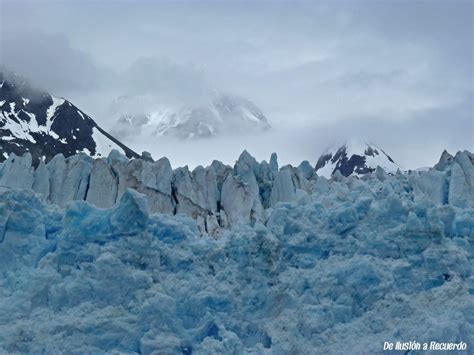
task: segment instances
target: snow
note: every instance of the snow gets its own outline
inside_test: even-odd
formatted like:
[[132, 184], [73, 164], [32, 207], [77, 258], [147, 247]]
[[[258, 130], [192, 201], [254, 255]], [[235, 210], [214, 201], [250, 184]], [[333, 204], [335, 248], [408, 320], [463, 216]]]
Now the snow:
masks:
[[395, 163], [390, 161], [387, 157], [386, 153], [380, 148], [376, 145], [372, 143], [369, 143], [368, 146], [370, 146], [377, 149], [377, 150], [379, 154], [374, 154], [374, 156], [366, 156], [366, 163], [368, 166], [375, 167], [379, 166], [383, 168], [386, 172], [394, 173], [398, 170], [396, 169], [401, 169], [401, 167]]
[[5, 103], [6, 101], [5, 100], [1, 100], [0, 103], [0, 107], [2, 107]]
[[36, 115], [32, 113], [26, 111], [22, 109], [21, 111], [23, 111], [29, 118], [29, 120], [27, 124], [28, 126], [28, 131], [31, 132], [38, 132], [44, 130], [44, 128], [39, 126], [39, 125], [36, 119]]
[[49, 132], [51, 131], [51, 127], [54, 121], [54, 115], [58, 107], [62, 105], [65, 101], [64, 99], [53, 96], [51, 96], [53, 103], [48, 109], [47, 111], [46, 124], [46, 131]]
[[[185, 109], [166, 107], [157, 107], [153, 112], [148, 115], [148, 122], [144, 126], [145, 129], [148, 129], [155, 134], [162, 135], [166, 133], [166, 131], [176, 127], [185, 122], [189, 119], [190, 111]], [[127, 121], [130, 126], [133, 122], [133, 117], [129, 116]]]
[[[10, 112], [3, 112], [0, 117], [6, 123], [2, 126], [2, 130], [9, 130], [16, 138], [28, 140], [33, 143], [37, 143], [31, 134], [32, 132], [43, 132], [52, 136], [53, 138], [57, 139], [60, 137], [53, 131], [51, 131], [51, 126], [54, 120], [54, 113], [56, 110], [65, 100], [52, 97], [53, 103], [47, 110], [46, 126], [40, 126], [37, 121], [35, 114], [22, 109], [15, 111], [17, 108], [14, 102], [9, 103], [10, 108]], [[22, 110], [29, 118], [28, 122], [19, 118], [18, 115]], [[22, 97], [24, 107], [31, 101], [30, 100]], [[4, 105], [5, 101], [2, 101], [0, 106]], [[17, 118], [15, 120], [11, 119], [11, 117]]]
[[[401, 169], [401, 167], [389, 159], [387, 154], [383, 150], [373, 143], [364, 142], [357, 139], [350, 139], [343, 143], [336, 144], [326, 149], [323, 155], [331, 154], [331, 158], [327, 161], [325, 165], [321, 167], [317, 170], [317, 175], [329, 178], [331, 177], [334, 171], [340, 162], [339, 159], [334, 162], [330, 160], [334, 157], [338, 150], [345, 147], [345, 151], [348, 159], [355, 155], [361, 156], [365, 158], [365, 166], [374, 170], [378, 166], [382, 167], [386, 172], [395, 173], [397, 169]], [[374, 150], [373, 155], [369, 155], [364, 152], [370, 147]], [[353, 175], [359, 175], [354, 170]]]
[[328, 178], [330, 178], [332, 175], [336, 166], [336, 163], [332, 163], [331, 161], [328, 161], [323, 167], [317, 170], [317, 174], [320, 176]]
[[250, 120], [255, 122], [260, 123], [260, 119], [257, 117], [251, 112], [246, 108], [244, 107], [242, 107], [241, 110], [243, 114], [244, 117]]
[[355, 139], [349, 139], [345, 144], [347, 151], [348, 156], [350, 156], [354, 154], [359, 154], [365, 150], [369, 144], [359, 140]]
[[[11, 134], [18, 138], [28, 140], [33, 143], [36, 143], [35, 139], [29, 134], [30, 130], [30, 127], [28, 123], [20, 119], [17, 112], [15, 112], [15, 103], [10, 103], [10, 112], [0, 112], [0, 118], [4, 123], [3, 127], [2, 125], [2, 130], [9, 130]], [[13, 120], [8, 117], [12, 116], [16, 118], [16, 120]]]
[[[468, 152], [459, 152], [443, 170], [388, 176], [372, 173], [365, 181], [353, 177], [329, 180], [313, 177], [309, 181], [313, 186], [305, 197], [274, 204], [254, 223], [235, 223], [232, 229], [221, 228], [217, 239], [201, 233], [199, 221], [184, 215], [150, 213], [150, 196], [116, 185], [122, 194], [111, 208], [99, 208], [83, 201], [71, 200], [60, 208], [44, 201], [42, 196], [25, 189], [6, 189], [0, 196], [0, 352], [12, 353], [279, 354], [382, 354], [384, 341], [467, 342], [468, 354], [474, 343], [473, 263], [474, 212], [472, 176], [474, 156]], [[218, 163], [190, 172], [183, 168], [172, 173], [168, 162], [127, 161], [114, 152], [107, 158], [95, 160], [93, 169], [104, 172], [114, 166], [121, 182], [132, 176], [164, 191], [169, 186], [159, 179], [180, 180], [177, 194], [200, 204], [216, 196], [209, 188], [224, 176]], [[53, 189], [60, 199], [67, 195], [59, 185], [74, 193], [89, 176], [80, 174], [93, 159], [79, 155], [66, 159], [57, 156], [53, 165], [38, 167], [33, 177], [29, 157], [11, 160], [0, 172], [13, 183], [15, 175], [43, 192]], [[264, 191], [276, 171], [267, 164], [259, 163], [244, 151], [224, 183], [233, 195], [235, 212], [245, 205], [257, 215], [256, 197], [254, 191]], [[439, 204], [423, 198], [424, 191], [412, 187], [438, 183], [436, 178], [419, 179], [426, 175], [445, 176], [452, 199]], [[278, 170], [275, 196], [285, 199], [296, 173], [289, 167]], [[234, 213], [232, 221], [244, 222], [240, 213]], [[111, 189], [103, 184], [101, 190], [104, 194]], [[246, 205], [235, 203], [242, 197]]]
[[[77, 110], [77, 112], [81, 117], [84, 121], [85, 119], [85, 118], [81, 111], [79, 110]], [[78, 128], [77, 130], [79, 130]]]
[[123, 152], [123, 149], [115, 143], [105, 136], [95, 127], [93, 127], [92, 139], [96, 144], [96, 150], [94, 158], [95, 157], [104, 157], [108, 155], [113, 149]]
[[165, 135], [178, 137], [186, 139], [195, 139], [229, 133], [247, 134], [248, 132], [270, 128], [260, 110], [253, 104], [247, 100], [237, 97], [217, 93], [210, 101], [187, 103], [173, 102], [157, 104], [157, 98], [146, 95], [141, 95], [119, 99], [114, 101], [112, 112], [118, 119], [115, 131], [118, 135], [136, 136], [142, 132], [147, 133], [151, 136], [156, 135]]

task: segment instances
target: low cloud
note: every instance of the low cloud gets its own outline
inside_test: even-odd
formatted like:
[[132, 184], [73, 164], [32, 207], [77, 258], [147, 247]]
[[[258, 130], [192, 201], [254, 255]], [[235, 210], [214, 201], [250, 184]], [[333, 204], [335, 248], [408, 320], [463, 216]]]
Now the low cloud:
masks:
[[4, 31], [0, 39], [1, 54], [0, 59], [1, 64], [15, 72], [30, 79], [33, 83], [59, 95], [63, 93], [80, 92], [97, 89], [107, 78], [107, 70], [97, 66], [91, 56], [78, 49], [72, 47], [67, 37], [62, 34], [51, 35], [36, 31], [25, 31], [18, 29], [14, 32]]
[[201, 164], [215, 157], [231, 162], [245, 147], [263, 160], [275, 149], [284, 162], [315, 161], [324, 146], [356, 135], [379, 144], [407, 167], [432, 164], [442, 149], [473, 149], [473, 79], [472, 2], [467, 0], [402, 2], [394, 1], [280, 2], [249, 3], [241, 2], [226, 3], [207, 1], [196, 3], [143, 2], [127, 1], [108, 3], [98, 2], [6, 1], [1, 6], [1, 62], [29, 78], [34, 83], [71, 100], [107, 128], [113, 127], [116, 117], [111, 106], [116, 98], [123, 95], [142, 96], [138, 104], [144, 110], [152, 110], [157, 105], [180, 102], [198, 104], [206, 101], [216, 89], [247, 97], [262, 109], [274, 129], [259, 137], [236, 138], [228, 137], [184, 143], [158, 137], [145, 143], [143, 138], [129, 143], [134, 148], [151, 150], [155, 156], [166, 153], [181, 163]]

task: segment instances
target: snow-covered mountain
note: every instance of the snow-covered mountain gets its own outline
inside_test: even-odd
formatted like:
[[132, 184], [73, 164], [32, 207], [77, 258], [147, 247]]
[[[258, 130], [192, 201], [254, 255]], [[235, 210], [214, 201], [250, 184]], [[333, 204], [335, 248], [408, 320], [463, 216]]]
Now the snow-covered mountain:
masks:
[[338, 170], [343, 176], [356, 175], [360, 176], [375, 171], [378, 165], [387, 172], [395, 172], [400, 168], [389, 155], [373, 143], [366, 143], [354, 139], [340, 145], [327, 149], [325, 153], [321, 155], [317, 162], [315, 169], [318, 175], [329, 177]]
[[60, 152], [67, 157], [82, 152], [94, 157], [107, 156], [112, 149], [117, 149], [129, 157], [139, 157], [136, 153], [103, 130], [94, 120], [65, 99], [54, 96], [33, 87], [24, 79], [14, 74], [0, 72], [0, 161], [5, 160], [12, 152], [18, 156], [30, 151], [34, 161], [43, 157], [47, 161]]
[[143, 131], [153, 135], [167, 135], [184, 139], [195, 138], [203, 138], [228, 133], [237, 134], [269, 129], [270, 126], [263, 112], [252, 102], [242, 97], [226, 94], [217, 94], [205, 104], [180, 104], [158, 103], [159, 99], [149, 96], [121, 96], [111, 104], [111, 113], [117, 117], [117, 124], [112, 132], [121, 137], [139, 134]]

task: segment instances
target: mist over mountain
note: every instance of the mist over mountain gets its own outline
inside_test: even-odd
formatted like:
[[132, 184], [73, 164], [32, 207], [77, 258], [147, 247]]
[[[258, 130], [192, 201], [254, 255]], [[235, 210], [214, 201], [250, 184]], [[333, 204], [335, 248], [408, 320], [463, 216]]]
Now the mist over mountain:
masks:
[[166, 104], [150, 97], [122, 96], [115, 100], [111, 106], [111, 110], [117, 117], [117, 121], [112, 131], [119, 137], [150, 135], [158, 137], [164, 135], [184, 139], [196, 139], [222, 135], [244, 135], [252, 131], [257, 132], [270, 129], [270, 125], [262, 111], [252, 102], [244, 98], [232, 95], [216, 93], [207, 103], [195, 106]]
[[[335, 142], [353, 137], [378, 143], [401, 165], [409, 169], [435, 164], [439, 151], [473, 149], [472, 134], [472, 2], [459, 0], [449, 3], [442, 1], [409, 3], [361, 1], [357, 4], [349, 2], [246, 3], [219, 4], [212, 2], [185, 3], [144, 2], [137, 6], [130, 1], [124, 1], [109, 7], [98, 2], [60, 4], [23, 0], [2, 2], [1, 62], [51, 93], [68, 99], [108, 131], [115, 127], [118, 117], [110, 113], [110, 104], [119, 96], [149, 96], [168, 106], [202, 107], [212, 100], [213, 89], [251, 100], [264, 113], [272, 127], [271, 131], [249, 137], [229, 137], [229, 142], [216, 138], [209, 142], [200, 141], [183, 147], [192, 153], [187, 162], [194, 166], [207, 163], [213, 154], [211, 146], [219, 146], [218, 158], [231, 164], [243, 149], [250, 149], [260, 160], [272, 153], [271, 142], [278, 142], [278, 151], [281, 161], [296, 164], [303, 159], [311, 160]], [[147, 139], [130, 138], [129, 144], [136, 144], [138, 150], [153, 150], [153, 156], [166, 155], [178, 165], [186, 164], [185, 157], [179, 150], [182, 139], [165, 139], [166, 145]], [[428, 139], [426, 144], [419, 139], [421, 132]]]

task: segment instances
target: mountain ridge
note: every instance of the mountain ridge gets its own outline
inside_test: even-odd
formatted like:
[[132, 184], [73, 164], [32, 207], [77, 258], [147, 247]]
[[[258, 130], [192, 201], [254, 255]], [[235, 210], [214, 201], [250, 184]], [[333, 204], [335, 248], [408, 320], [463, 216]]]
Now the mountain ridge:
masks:
[[142, 129], [146, 130], [149, 134], [157, 136], [171, 136], [182, 139], [196, 139], [209, 137], [227, 133], [238, 134], [243, 134], [253, 130], [260, 130], [265, 131], [271, 127], [266, 117], [260, 108], [251, 101], [243, 97], [226, 93], [217, 92], [206, 102], [190, 104], [159, 102], [159, 99], [147, 95], [129, 96], [121, 96], [112, 102], [110, 110], [112, 115], [118, 116], [116, 126], [114, 130], [118, 136], [139, 135]]
[[0, 71], [0, 161], [6, 160], [9, 155], [14, 153], [18, 156], [30, 151], [34, 162], [43, 159], [49, 162], [56, 154], [61, 153], [67, 157], [82, 152], [94, 157], [106, 156], [113, 149], [117, 149], [123, 152], [128, 158], [139, 158], [138, 154], [103, 129], [90, 117], [66, 99], [52, 95], [43, 90], [34, 87], [25, 79], [13, 73]]

